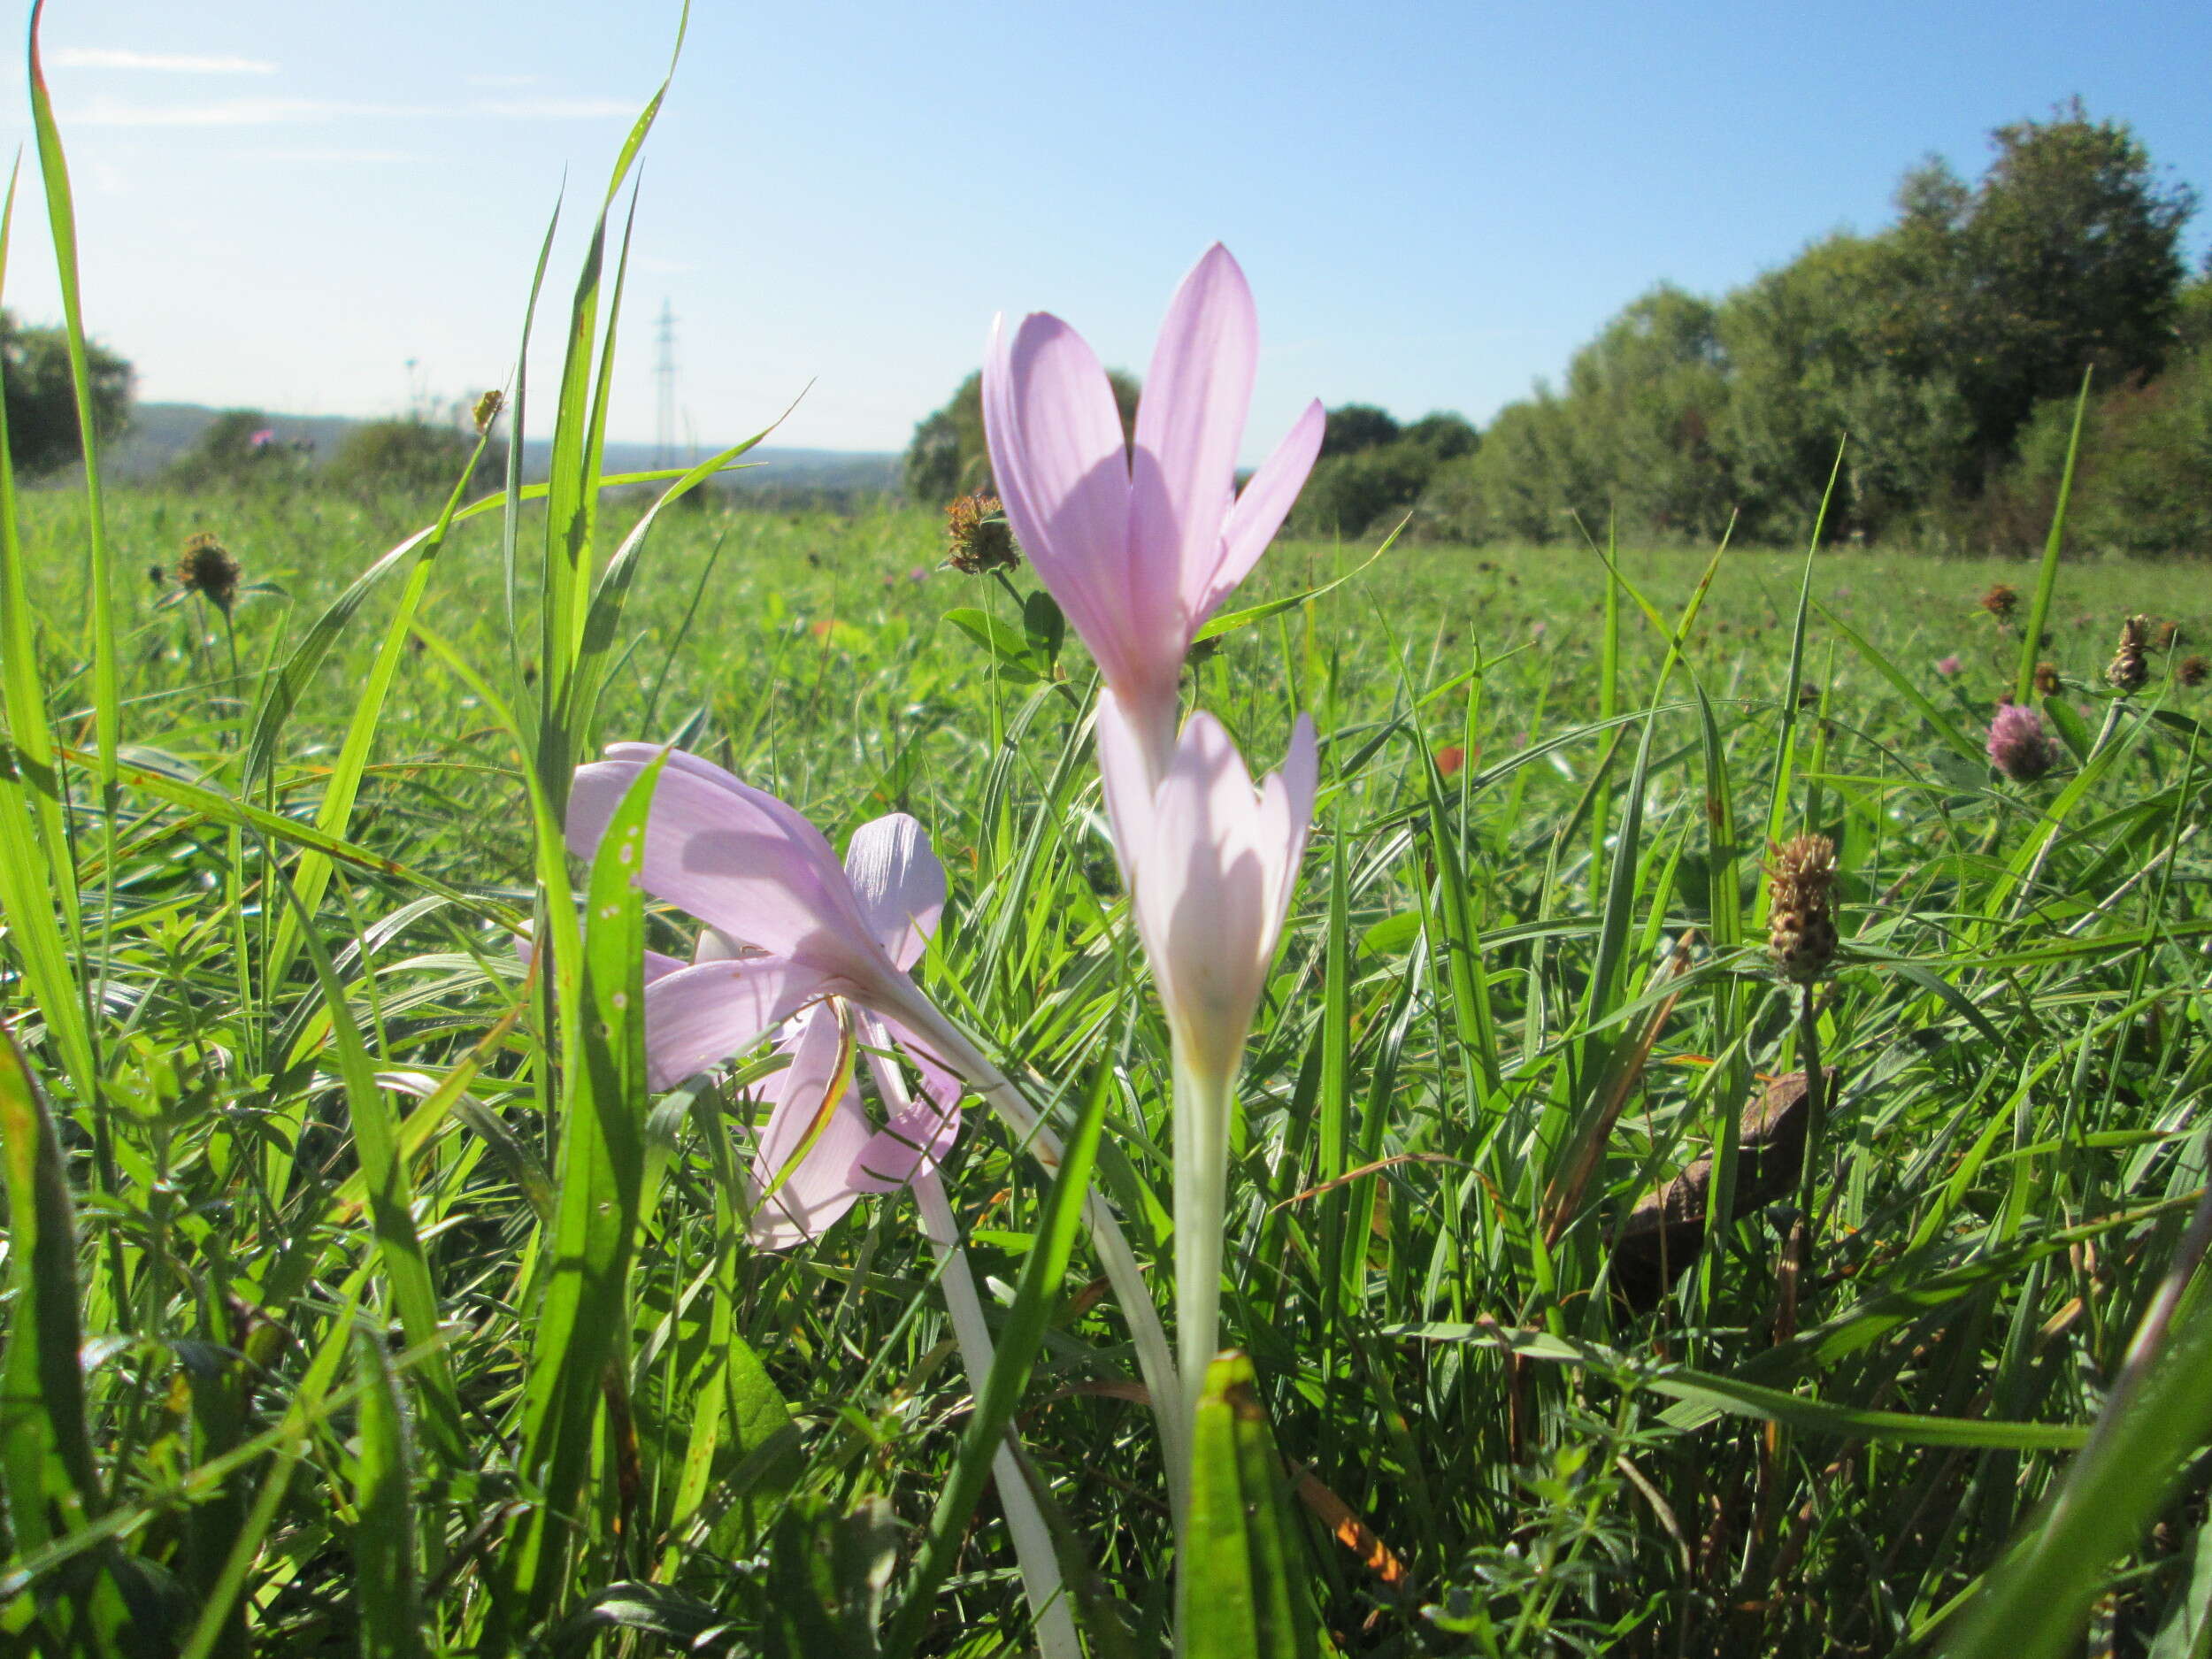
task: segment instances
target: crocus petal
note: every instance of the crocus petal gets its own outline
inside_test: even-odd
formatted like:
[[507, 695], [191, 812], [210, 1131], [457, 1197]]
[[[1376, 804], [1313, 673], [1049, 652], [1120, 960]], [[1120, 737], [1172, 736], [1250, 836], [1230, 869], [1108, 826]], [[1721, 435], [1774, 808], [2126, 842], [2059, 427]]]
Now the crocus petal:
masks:
[[983, 370], [983, 413], [995, 481], [1017, 537], [1035, 569], [1110, 681], [1126, 677], [1140, 641], [1130, 635], [1126, 562], [1129, 516], [1129, 460], [1111, 387], [1094, 352], [1075, 331], [1050, 314], [1033, 313], [1007, 338], [1002, 318], [994, 327]]
[[787, 1248], [818, 1236], [857, 1200], [847, 1173], [872, 1136], [851, 1071], [833, 1102], [828, 1097], [838, 1070], [841, 1046], [839, 1024], [825, 1005], [800, 1023], [796, 1033], [783, 1046], [791, 1056], [791, 1064], [768, 1079], [764, 1090], [774, 1101], [749, 1170], [757, 1202], [748, 1229], [756, 1245], [771, 1249]]
[[1179, 664], [1196, 620], [1189, 615], [1185, 596], [1210, 588], [1219, 561], [1223, 525], [1232, 505], [1235, 465], [1255, 380], [1257, 352], [1257, 322], [1247, 280], [1227, 250], [1217, 242], [1179, 284], [1161, 328], [1138, 410], [1131, 469], [1129, 565], [1133, 588], [1133, 621], [1148, 637], [1170, 642]]
[[[912, 1033], [895, 1023], [871, 1018], [866, 1023], [871, 1064], [881, 1096], [895, 1106], [887, 1126], [873, 1135], [852, 1164], [848, 1179], [855, 1187], [866, 1192], [887, 1192], [904, 1187], [920, 1173], [935, 1171], [956, 1139], [961, 1123], [958, 1103], [964, 1088], [959, 1078], [927, 1055]], [[892, 1040], [921, 1075], [921, 1087], [898, 1105], [908, 1092], [881, 1049]]]
[[1281, 526], [1316, 462], [1325, 428], [1325, 413], [1317, 400], [1310, 403], [1290, 431], [1247, 483], [1223, 526], [1217, 557], [1210, 568], [1187, 567], [1196, 581], [1184, 591], [1193, 632], [1209, 619], [1253, 566]]
[[1310, 725], [1302, 722], [1286, 767], [1256, 791], [1227, 731], [1209, 714], [1200, 713], [1185, 726], [1171, 765], [1154, 797], [1151, 822], [1135, 851], [1132, 878], [1135, 917], [1181, 1049], [1194, 1067], [1218, 1079], [1233, 1075], [1273, 956], [1307, 834], [1317, 768]]
[[[864, 977], [886, 964], [828, 843], [801, 815], [766, 794], [673, 762], [659, 776], [647, 824], [641, 882], [646, 891], [733, 937], [811, 965]], [[569, 844], [580, 856], [590, 857], [617, 807], [644, 766], [626, 757], [580, 767], [572, 784], [567, 826]]]
[[859, 907], [870, 922], [877, 940], [899, 970], [909, 970], [919, 959], [938, 923], [947, 895], [946, 873], [932, 850], [928, 835], [918, 820], [905, 813], [892, 813], [863, 825], [855, 832], [848, 847], [846, 865]]
[[713, 961], [670, 972], [648, 985], [644, 1000], [648, 1076], [653, 1088], [667, 1088], [744, 1050], [826, 989], [824, 975], [780, 957], [754, 957], [732, 961]]
[[1154, 792], [1174, 753], [1174, 735], [1171, 729], [1148, 747], [1136, 732], [1118, 697], [1108, 688], [1098, 698], [1094, 730], [1094, 741], [1110, 835], [1125, 887], [1133, 887], [1133, 862], [1137, 849], [1148, 844]]

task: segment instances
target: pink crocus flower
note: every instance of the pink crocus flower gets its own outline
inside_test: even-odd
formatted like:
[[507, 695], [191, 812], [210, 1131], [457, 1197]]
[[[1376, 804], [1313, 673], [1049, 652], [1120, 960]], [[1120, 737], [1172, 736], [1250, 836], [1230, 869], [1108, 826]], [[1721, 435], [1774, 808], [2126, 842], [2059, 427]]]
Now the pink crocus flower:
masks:
[[1316, 400], [1238, 495], [1233, 480], [1257, 364], [1256, 314], [1242, 272], [1224, 247], [1209, 249], [1176, 291], [1162, 326], [1137, 413], [1133, 445], [1126, 444], [1111, 388], [1095, 354], [1067, 324], [1048, 313], [1031, 313], [1010, 332], [1002, 317], [994, 326], [983, 367], [983, 411], [994, 478], [1011, 525], [1033, 565], [1087, 647], [1125, 715], [1148, 778], [1156, 781], [1168, 770], [1175, 746], [1179, 671], [1196, 634], [1256, 561], [1282, 524], [1317, 455], [1325, 418]]
[[[706, 924], [692, 964], [648, 952], [644, 1010], [649, 1081], [662, 1089], [733, 1057], [780, 1026], [788, 1064], [765, 1084], [772, 1105], [754, 1159], [756, 1242], [782, 1248], [818, 1235], [864, 1193], [894, 1191], [936, 1166], [957, 1133], [962, 1083], [915, 1031], [941, 1022], [908, 976], [933, 931], [946, 897], [945, 876], [918, 821], [895, 813], [860, 826], [842, 863], [803, 814], [699, 757], [671, 750], [649, 814], [641, 887]], [[580, 768], [571, 788], [567, 830], [572, 849], [589, 858], [624, 795], [661, 750], [648, 743], [611, 745], [606, 760]], [[907, 1101], [880, 1053], [869, 1054], [884, 1098], [902, 1102], [881, 1130], [870, 1125], [853, 1080], [856, 1048], [895, 1049], [916, 1065], [923, 1087]], [[828, 1092], [841, 1071], [846, 1080], [833, 1102]]]

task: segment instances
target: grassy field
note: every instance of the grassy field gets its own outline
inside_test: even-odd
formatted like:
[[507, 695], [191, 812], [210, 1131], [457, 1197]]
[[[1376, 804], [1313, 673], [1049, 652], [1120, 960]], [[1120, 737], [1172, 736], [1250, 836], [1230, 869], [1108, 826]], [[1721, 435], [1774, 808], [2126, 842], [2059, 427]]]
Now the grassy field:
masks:
[[[1236, 604], [1343, 584], [1225, 636], [1193, 677], [1254, 757], [1279, 756], [1300, 708], [1323, 733], [1319, 825], [1245, 1074], [1233, 1172], [1225, 1311], [1290, 1473], [1294, 1552], [1328, 1640], [1347, 1655], [1974, 1653], [1962, 1604], [2032, 1521], [2065, 1564], [2030, 1563], [2055, 1624], [2015, 1626], [2008, 1653], [2065, 1652], [2077, 1587], [2103, 1653], [2205, 1652], [2212, 1573], [2200, 1540], [2207, 1354], [2189, 1299], [2132, 1415], [2079, 1450], [2166, 1276], [2193, 1298], [2208, 1088], [2206, 700], [2175, 672], [2212, 634], [2212, 586], [2191, 568], [2059, 565], [2047, 625], [2062, 764], [2039, 782], [2004, 780], [1980, 757], [1990, 713], [2015, 680], [2037, 571], [1857, 554], [1628, 549], [1614, 579], [1594, 549], [1275, 549]], [[24, 1056], [0, 1079], [11, 1209], [4, 1444], [11, 1550], [0, 1640], [161, 1653], [875, 1652], [879, 1608], [917, 1653], [1021, 1653], [1028, 1627], [996, 1499], [942, 1514], [972, 1405], [910, 1201], [866, 1201], [815, 1247], [775, 1255], [747, 1246], [736, 1172], [749, 1109], [734, 1084], [619, 1101], [598, 1174], [580, 1149], [574, 1014], [529, 991], [510, 942], [548, 875], [523, 733], [559, 675], [604, 680], [563, 739], [675, 738], [800, 806], [833, 840], [895, 806], [925, 821], [953, 887], [921, 980], [1041, 1102], [1105, 1110], [1099, 1177], [1165, 1298], [1167, 1036], [1138, 967], [1087, 757], [1088, 666], [995, 582], [948, 571], [928, 515], [793, 518], [670, 507], [646, 540], [618, 627], [548, 669], [543, 511], [519, 513], [514, 626], [498, 514], [397, 561], [340, 617], [342, 595], [435, 509], [111, 494], [113, 684], [103, 687], [82, 497], [37, 493], [18, 503], [35, 664], [9, 638], [5, 1012]], [[995, 1325], [1048, 1315], [1017, 1421], [1100, 1654], [1162, 1652], [1171, 1573], [1164, 1477], [1125, 1322], [1088, 1250], [1036, 1286], [1047, 1186], [996, 1121], [974, 1110], [946, 1177]], [[1841, 952], [1809, 1017], [1835, 1079], [1800, 1171], [1737, 1143], [1742, 1109], [1803, 1062], [1804, 1025], [1765, 957], [1765, 844], [1810, 829], [1839, 844]], [[1670, 1288], [1624, 1302], [1624, 1225], [1638, 1202], [1708, 1156], [1717, 1214]], [[2116, 698], [2101, 672], [2130, 611], [2178, 623], [2138, 696]], [[219, 537], [244, 584], [227, 615], [175, 582], [188, 536]], [[2032, 1519], [2070, 1466], [2118, 1479], [2118, 1496]], [[942, 1545], [952, 1571], [913, 1608], [916, 1562]], [[945, 615], [966, 607], [1001, 619], [997, 652]], [[597, 569], [641, 501], [623, 497], [599, 528]], [[648, 943], [688, 954], [675, 918], [648, 916]], [[1980, 605], [1993, 582], [2021, 590], [2008, 624]]]

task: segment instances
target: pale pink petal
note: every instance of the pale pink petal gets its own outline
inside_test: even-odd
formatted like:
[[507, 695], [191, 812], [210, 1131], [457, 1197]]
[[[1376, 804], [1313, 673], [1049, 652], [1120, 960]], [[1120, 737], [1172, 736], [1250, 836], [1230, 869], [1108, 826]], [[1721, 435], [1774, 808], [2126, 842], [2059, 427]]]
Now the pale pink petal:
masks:
[[1239, 265], [1218, 242], [1207, 251], [1177, 289], [1158, 336], [1137, 415], [1131, 468], [1130, 540], [1133, 625], [1148, 638], [1169, 641], [1179, 664], [1194, 621], [1185, 597], [1210, 588], [1220, 560], [1223, 525], [1231, 510], [1235, 466], [1254, 383], [1257, 353], [1257, 325], [1250, 292]]
[[910, 969], [919, 959], [938, 923], [947, 895], [946, 873], [932, 850], [928, 835], [918, 820], [905, 813], [892, 813], [859, 826], [849, 843], [846, 864], [856, 897], [878, 941], [901, 972]]
[[[658, 779], [648, 820], [640, 882], [645, 890], [731, 936], [815, 966], [862, 977], [885, 964], [841, 869], [823, 838], [794, 810], [756, 789], [729, 788], [695, 771], [671, 766]], [[582, 856], [590, 857], [620, 801], [643, 769], [640, 763], [624, 758], [580, 767], [572, 784], [567, 827], [570, 846]]]
[[1193, 1065], [1218, 1075], [1233, 1074], [1271, 963], [1305, 832], [1293, 813], [1310, 814], [1316, 764], [1310, 732], [1302, 725], [1285, 770], [1257, 792], [1226, 730], [1212, 716], [1200, 712], [1185, 726], [1172, 764], [1154, 799], [1154, 814], [1135, 879], [1134, 904], [1141, 933], [1179, 1042]]
[[1099, 696], [1094, 732], [1094, 747], [1110, 834], [1125, 887], [1134, 887], [1136, 864], [1141, 849], [1148, 845], [1154, 788], [1172, 755], [1171, 729], [1156, 761], [1147, 754], [1118, 698], [1110, 688]]
[[766, 1080], [762, 1091], [774, 1101], [749, 1170], [750, 1182], [757, 1202], [748, 1226], [754, 1242], [763, 1248], [783, 1249], [818, 1237], [854, 1203], [858, 1196], [847, 1174], [872, 1136], [854, 1079], [857, 1071], [848, 1072], [833, 1102], [829, 1096], [839, 1068], [841, 1045], [839, 1023], [825, 1005], [805, 1018], [783, 1047], [792, 1058], [789, 1065]]
[[[960, 1079], [925, 1052], [912, 1034], [898, 1024], [870, 1018], [866, 1025], [870, 1063], [881, 1095], [892, 1110], [888, 1125], [872, 1138], [852, 1165], [848, 1179], [862, 1191], [887, 1192], [905, 1186], [919, 1173], [937, 1170], [956, 1139], [960, 1125], [959, 1101], [964, 1089]], [[894, 1040], [921, 1076], [921, 1088], [910, 1094], [892, 1062], [879, 1051]]]
[[1280, 527], [1304, 484], [1319, 453], [1326, 420], [1321, 403], [1314, 401], [1243, 488], [1223, 526], [1217, 557], [1210, 568], [1188, 567], [1196, 580], [1184, 591], [1194, 631], [1210, 618], [1256, 562]]
[[1015, 534], [1033, 565], [1110, 680], [1122, 678], [1136, 640], [1130, 638], [1126, 563], [1129, 515], [1128, 456], [1110, 384], [1093, 351], [1073, 330], [1048, 313], [1033, 313], [1007, 339], [1002, 319], [994, 326], [983, 372], [983, 413], [995, 481]]
[[757, 957], [735, 961], [718, 961], [680, 969], [653, 980], [645, 989], [644, 1010], [649, 1082], [657, 1089], [670, 1087], [743, 1051], [826, 989], [824, 976], [779, 957]]

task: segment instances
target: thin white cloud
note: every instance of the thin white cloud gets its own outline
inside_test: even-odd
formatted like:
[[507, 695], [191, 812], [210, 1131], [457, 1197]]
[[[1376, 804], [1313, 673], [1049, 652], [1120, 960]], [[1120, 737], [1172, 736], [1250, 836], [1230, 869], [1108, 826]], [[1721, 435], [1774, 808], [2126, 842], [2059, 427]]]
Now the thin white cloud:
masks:
[[97, 98], [66, 115], [73, 125], [97, 127], [256, 127], [358, 119], [430, 119], [443, 117], [481, 118], [507, 120], [559, 120], [606, 119], [631, 114], [633, 105], [613, 99], [549, 99], [514, 102], [487, 101], [452, 106], [357, 102], [307, 98], [243, 98], [195, 104], [149, 104], [111, 98]]
[[268, 74], [276, 73], [279, 65], [269, 61], [227, 55], [151, 53], [123, 49], [86, 48], [63, 48], [52, 55], [55, 65], [65, 68], [137, 71], [213, 74]]
[[210, 104], [153, 105], [99, 97], [69, 117], [75, 126], [113, 127], [208, 127], [263, 126], [353, 118], [419, 119], [439, 112], [421, 106], [289, 98], [235, 99]]

